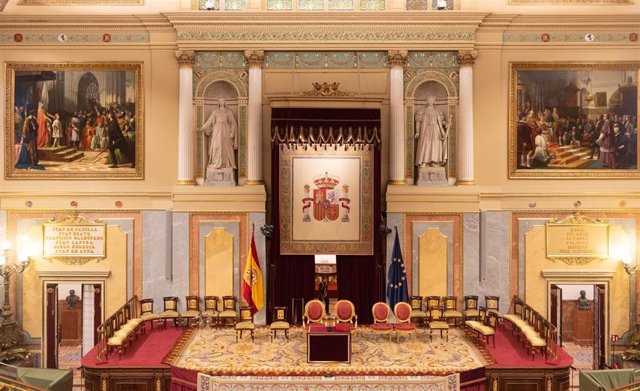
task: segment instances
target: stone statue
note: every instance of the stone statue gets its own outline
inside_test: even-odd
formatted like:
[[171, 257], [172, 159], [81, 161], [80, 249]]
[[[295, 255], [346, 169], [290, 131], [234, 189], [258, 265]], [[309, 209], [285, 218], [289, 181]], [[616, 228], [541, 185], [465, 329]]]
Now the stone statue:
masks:
[[75, 289], [74, 291], [73, 289], [69, 291], [69, 295], [66, 298], [66, 302], [70, 310], [76, 309], [80, 301], [80, 297], [75, 294]]
[[435, 96], [428, 96], [426, 106], [418, 110], [415, 115], [415, 138], [418, 139], [415, 160], [415, 166], [422, 167], [426, 165], [433, 167], [446, 165], [448, 158], [448, 134], [450, 119], [449, 122], [445, 121], [443, 113], [435, 108]]
[[214, 185], [235, 185], [234, 170], [236, 168], [234, 150], [238, 148], [237, 125], [234, 113], [230, 109], [225, 106], [225, 99], [221, 97], [218, 101], [218, 108], [213, 110], [204, 124], [198, 131], [203, 131], [210, 139], [208, 151], [208, 162], [206, 178], [206, 183]]
[[640, 322], [635, 324], [635, 328], [628, 334], [627, 340], [625, 344], [626, 348], [622, 356], [623, 359], [626, 360], [640, 361]]
[[577, 310], [583, 311], [592, 309], [587, 298], [586, 297], [586, 293], [585, 289], [580, 291], [580, 296], [577, 301]]

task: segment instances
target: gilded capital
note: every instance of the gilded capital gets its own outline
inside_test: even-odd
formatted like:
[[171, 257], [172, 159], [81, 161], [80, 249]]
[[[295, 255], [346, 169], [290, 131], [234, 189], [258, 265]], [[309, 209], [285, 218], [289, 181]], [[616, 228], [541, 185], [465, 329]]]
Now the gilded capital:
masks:
[[251, 67], [256, 66], [261, 67], [264, 62], [264, 51], [245, 51], [244, 54], [247, 62], [250, 68]]
[[175, 54], [177, 61], [181, 68], [182, 67], [191, 67], [193, 64], [195, 58], [195, 54], [194, 51], [186, 50], [177, 50], [176, 49]]
[[470, 51], [459, 51], [457, 55], [457, 61], [460, 66], [472, 66], [475, 62], [478, 53], [474, 50]]
[[388, 52], [388, 56], [387, 61], [389, 65], [389, 66], [393, 67], [394, 66], [403, 66], [406, 64], [408, 53], [408, 51], [404, 50], [389, 50]]

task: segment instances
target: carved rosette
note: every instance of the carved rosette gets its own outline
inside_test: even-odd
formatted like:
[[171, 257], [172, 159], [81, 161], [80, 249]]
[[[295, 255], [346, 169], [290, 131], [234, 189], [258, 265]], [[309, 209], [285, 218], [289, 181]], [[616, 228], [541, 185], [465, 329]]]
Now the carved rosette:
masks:
[[265, 59], [264, 52], [265, 51], [245, 51], [245, 58], [247, 63], [249, 67], [262, 67], [263, 64]]
[[404, 50], [390, 50], [389, 52], [388, 50], [387, 62], [390, 67], [401, 66], [405, 67], [403, 66], [405, 65], [407, 61], [408, 51]]
[[477, 55], [477, 51], [459, 51], [457, 55], [457, 61], [460, 67], [468, 66], [472, 66], [475, 62]]
[[193, 63], [195, 59], [195, 52], [191, 50], [178, 50], [174, 52], [178, 63], [180, 67], [192, 67]]

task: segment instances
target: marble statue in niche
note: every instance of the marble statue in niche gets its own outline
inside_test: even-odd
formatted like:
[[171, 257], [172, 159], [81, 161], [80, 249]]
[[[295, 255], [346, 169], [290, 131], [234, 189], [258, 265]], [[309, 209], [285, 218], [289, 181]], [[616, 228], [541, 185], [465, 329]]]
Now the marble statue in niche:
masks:
[[445, 167], [447, 164], [449, 155], [448, 150], [448, 137], [451, 118], [445, 119], [444, 113], [435, 107], [436, 99], [434, 96], [429, 96], [425, 106], [417, 110], [415, 117], [415, 136], [416, 142], [415, 165], [418, 169], [418, 184], [447, 184], [447, 176]]
[[209, 137], [209, 143], [207, 153], [207, 167], [205, 181], [205, 185], [235, 185], [235, 171], [236, 167], [234, 151], [238, 149], [238, 127], [234, 112], [226, 107], [226, 100], [223, 98], [218, 98], [218, 107], [213, 109], [205, 123], [198, 131], [202, 131], [205, 135]]

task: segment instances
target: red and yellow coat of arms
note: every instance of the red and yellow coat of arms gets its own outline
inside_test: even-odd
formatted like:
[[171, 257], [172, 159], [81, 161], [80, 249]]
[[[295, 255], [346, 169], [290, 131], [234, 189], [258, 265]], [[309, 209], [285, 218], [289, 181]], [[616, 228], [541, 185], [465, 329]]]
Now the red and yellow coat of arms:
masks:
[[303, 222], [311, 222], [310, 210], [313, 204], [313, 216], [315, 220], [320, 221], [329, 222], [339, 220], [341, 207], [343, 211], [343, 215], [340, 221], [345, 222], [349, 222], [349, 210], [350, 212], [348, 193], [349, 187], [345, 183], [341, 186], [343, 191], [342, 198], [340, 192], [337, 188], [340, 182], [339, 177], [330, 174], [326, 171], [325, 174], [314, 178], [314, 183], [317, 188], [313, 190], [313, 198], [310, 197], [310, 186], [306, 183], [304, 187], [305, 196], [302, 200]]

